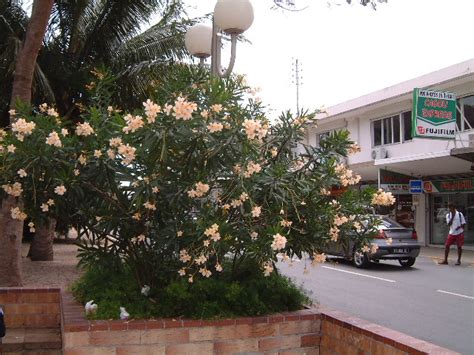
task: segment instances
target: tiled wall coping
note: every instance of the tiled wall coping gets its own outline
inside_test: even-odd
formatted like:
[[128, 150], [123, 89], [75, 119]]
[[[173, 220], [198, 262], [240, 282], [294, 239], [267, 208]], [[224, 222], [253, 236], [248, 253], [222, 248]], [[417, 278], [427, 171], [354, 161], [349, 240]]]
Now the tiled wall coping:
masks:
[[4, 294], [13, 293], [17, 294], [20, 293], [58, 293], [62, 290], [59, 288], [33, 288], [13, 287], [0, 287], [0, 294]]
[[[367, 321], [347, 314], [343, 312], [326, 308], [321, 308], [322, 322], [330, 322], [346, 329], [353, 333], [364, 335], [377, 341], [390, 346], [407, 353], [412, 354], [433, 354], [454, 355], [459, 353], [453, 351], [433, 344], [410, 336], [405, 334]], [[322, 338], [326, 336], [323, 329]]]

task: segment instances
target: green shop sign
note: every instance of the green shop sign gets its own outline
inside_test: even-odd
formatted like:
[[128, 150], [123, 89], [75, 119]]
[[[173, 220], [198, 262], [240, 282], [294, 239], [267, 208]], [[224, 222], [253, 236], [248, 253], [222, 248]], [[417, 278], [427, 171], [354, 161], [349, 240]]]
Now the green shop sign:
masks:
[[413, 92], [412, 127], [412, 137], [425, 138], [454, 139], [456, 130], [456, 96], [454, 93], [421, 89], [415, 88]]
[[445, 193], [471, 192], [474, 192], [474, 178], [470, 178], [466, 179], [449, 180], [429, 181], [423, 181], [423, 188], [424, 192], [429, 193], [434, 193], [438, 192]]

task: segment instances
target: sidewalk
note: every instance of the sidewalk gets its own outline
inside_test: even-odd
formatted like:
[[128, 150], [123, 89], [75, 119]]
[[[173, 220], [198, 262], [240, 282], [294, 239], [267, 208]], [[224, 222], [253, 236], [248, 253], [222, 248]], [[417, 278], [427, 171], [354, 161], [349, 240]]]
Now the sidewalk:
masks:
[[[442, 260], [444, 257], [444, 247], [433, 247], [421, 246], [420, 257], [426, 257], [434, 259]], [[461, 260], [462, 264], [474, 266], [474, 250], [467, 250], [463, 249], [462, 258]], [[451, 247], [448, 259], [449, 262], [454, 264], [457, 259], [457, 249], [455, 246], [451, 246]]]

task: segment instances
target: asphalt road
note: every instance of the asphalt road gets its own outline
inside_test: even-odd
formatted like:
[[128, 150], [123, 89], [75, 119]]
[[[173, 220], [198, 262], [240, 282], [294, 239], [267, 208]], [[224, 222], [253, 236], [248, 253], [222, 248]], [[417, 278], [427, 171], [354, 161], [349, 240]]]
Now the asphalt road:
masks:
[[311, 293], [313, 301], [327, 307], [337, 309], [358, 317], [455, 351], [470, 355], [474, 355], [474, 265], [464, 263], [460, 266], [451, 265], [443, 266], [437, 265], [437, 260], [420, 256], [412, 268], [402, 269], [397, 261], [385, 261], [378, 264], [373, 263], [368, 269], [359, 269], [347, 262], [339, 260], [328, 262], [313, 268], [307, 260], [309, 273], [304, 274], [304, 261], [295, 263], [290, 267], [285, 264], [278, 265], [281, 272], [289, 276]]

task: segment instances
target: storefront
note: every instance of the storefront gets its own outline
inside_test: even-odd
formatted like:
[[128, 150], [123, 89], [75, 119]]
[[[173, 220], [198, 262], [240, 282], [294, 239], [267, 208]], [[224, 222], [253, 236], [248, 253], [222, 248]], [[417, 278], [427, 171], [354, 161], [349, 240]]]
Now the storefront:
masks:
[[424, 190], [428, 197], [429, 207], [429, 214], [428, 219], [430, 222], [430, 244], [436, 245], [440, 245], [444, 244], [448, 232], [448, 228], [446, 222], [446, 215], [448, 212], [448, 203], [454, 203], [459, 211], [462, 212], [466, 219], [465, 238], [465, 246], [474, 246], [474, 177], [470, 178], [463, 178], [444, 180], [424, 181]]

